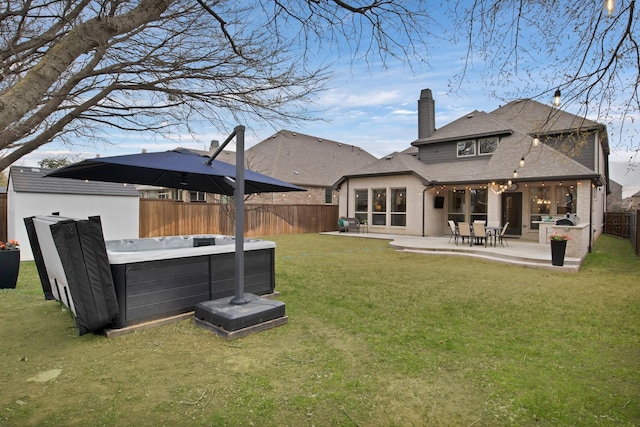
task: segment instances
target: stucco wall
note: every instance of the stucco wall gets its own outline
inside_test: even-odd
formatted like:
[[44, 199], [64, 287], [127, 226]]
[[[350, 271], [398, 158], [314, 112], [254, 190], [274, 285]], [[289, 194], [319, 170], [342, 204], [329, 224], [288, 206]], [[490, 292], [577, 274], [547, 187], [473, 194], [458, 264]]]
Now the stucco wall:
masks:
[[59, 212], [61, 216], [84, 219], [90, 216], [100, 216], [104, 234], [106, 240], [129, 238], [139, 238], [139, 197], [52, 194], [40, 193], [15, 193], [11, 183], [8, 192], [8, 203], [7, 216], [8, 238], [18, 240], [21, 245], [21, 261], [34, 260], [24, 222], [24, 218], [39, 215], [49, 215], [55, 212]]

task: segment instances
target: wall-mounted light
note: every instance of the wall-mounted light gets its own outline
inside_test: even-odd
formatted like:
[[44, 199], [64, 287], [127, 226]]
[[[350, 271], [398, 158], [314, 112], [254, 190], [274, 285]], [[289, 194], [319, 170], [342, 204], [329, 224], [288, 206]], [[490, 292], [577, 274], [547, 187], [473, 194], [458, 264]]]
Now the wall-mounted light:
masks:
[[524, 156], [520, 159], [519, 166], [522, 167], [523, 167], [525, 163], [525, 161]]
[[553, 105], [557, 107], [559, 107], [561, 103], [561, 93], [559, 89], [559, 88], [555, 91], [554, 96]]

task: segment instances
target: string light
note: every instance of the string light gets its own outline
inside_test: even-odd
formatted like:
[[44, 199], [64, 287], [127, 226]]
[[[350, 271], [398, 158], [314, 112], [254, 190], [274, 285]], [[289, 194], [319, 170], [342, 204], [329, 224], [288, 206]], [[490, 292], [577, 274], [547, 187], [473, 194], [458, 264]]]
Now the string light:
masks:
[[539, 138], [535, 137], [533, 139], [533, 146], [536, 147], [538, 146], [540, 142]]
[[561, 103], [561, 93], [559, 88], [555, 91], [554, 96], [553, 106], [559, 107]]
[[615, 0], [605, 0], [605, 6], [604, 6], [608, 16], [612, 16], [615, 10]]
[[515, 169], [513, 172], [513, 178], [517, 178], [517, 172]]
[[525, 163], [525, 161], [524, 156], [520, 159], [519, 166], [522, 167], [523, 167]]

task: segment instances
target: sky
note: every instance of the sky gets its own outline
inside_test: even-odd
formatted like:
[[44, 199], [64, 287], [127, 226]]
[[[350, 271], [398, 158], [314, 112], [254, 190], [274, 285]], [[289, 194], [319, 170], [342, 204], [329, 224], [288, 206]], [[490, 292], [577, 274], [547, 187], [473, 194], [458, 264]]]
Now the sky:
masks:
[[[450, 90], [450, 80], [463, 69], [466, 48], [442, 43], [431, 47], [429, 53], [429, 65], [414, 71], [400, 62], [390, 61], [385, 69], [349, 59], [336, 59], [331, 69], [334, 76], [329, 89], [320, 93], [312, 107], [316, 121], [286, 125], [286, 129], [357, 146], [379, 158], [395, 151], [401, 151], [409, 147], [411, 142], [417, 138], [417, 102], [422, 89], [431, 88], [435, 100], [436, 129], [474, 110], [489, 112], [505, 103], [495, 97], [514, 89], [497, 85], [487, 85], [481, 64], [476, 63], [456, 90]], [[143, 148], [149, 151], [165, 151], [180, 146], [187, 148], [207, 149], [211, 140], [224, 141], [228, 136], [204, 127], [196, 137], [176, 135], [175, 139], [159, 140], [141, 135], [113, 135], [109, 147], [102, 144], [69, 147], [52, 142], [19, 160], [16, 165], [36, 166], [42, 158], [63, 156], [76, 160], [93, 157], [139, 153]], [[625, 143], [619, 148], [620, 133], [615, 121], [607, 123], [611, 147], [610, 164], [611, 178], [623, 185], [623, 196], [628, 196], [640, 190], [640, 167], [629, 168], [629, 160], [638, 154], [627, 150], [623, 146], [638, 146], [635, 142]], [[246, 128], [246, 147], [250, 147], [280, 130], [263, 124], [243, 123]], [[640, 120], [636, 120], [637, 129], [631, 129], [630, 135], [640, 134]], [[550, 99], [537, 101], [552, 103]]]

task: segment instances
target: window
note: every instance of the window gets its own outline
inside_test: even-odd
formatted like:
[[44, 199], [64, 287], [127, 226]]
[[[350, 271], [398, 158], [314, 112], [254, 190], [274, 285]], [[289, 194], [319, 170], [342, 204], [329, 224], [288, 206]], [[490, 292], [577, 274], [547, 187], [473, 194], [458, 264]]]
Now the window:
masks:
[[448, 198], [447, 210], [448, 216], [448, 220], [453, 220], [457, 223], [461, 222], [465, 222], [465, 190], [449, 190], [447, 200]]
[[333, 192], [331, 188], [326, 188], [325, 191], [325, 204], [332, 204], [333, 202]]
[[206, 193], [202, 192], [194, 191], [190, 191], [189, 194], [190, 198], [190, 202], [205, 202], [206, 200]]
[[534, 221], [541, 221], [543, 216], [548, 216], [550, 213], [550, 207], [551, 203], [550, 198], [550, 192], [548, 187], [534, 187], [530, 189], [530, 205], [531, 203], [530, 212], [530, 229], [535, 230], [539, 230], [539, 224], [534, 224]]
[[493, 153], [496, 149], [498, 144], [498, 138], [494, 137], [492, 138], [484, 138], [478, 140], [478, 150], [480, 155]]
[[391, 189], [391, 226], [406, 226], [406, 191], [405, 187], [400, 189]]
[[473, 140], [469, 140], [467, 141], [459, 141], [457, 144], [457, 155], [458, 157], [462, 157], [475, 156], [475, 141]]
[[386, 203], [387, 205], [386, 194], [387, 196], [386, 189], [372, 189], [372, 202], [373, 206], [372, 217], [372, 225], [386, 225], [386, 212], [387, 210]]
[[563, 186], [556, 187], [556, 213], [559, 215], [563, 215], [567, 213], [576, 213], [577, 194], [575, 190], [574, 186], [567, 187]]
[[486, 225], [487, 215], [487, 209], [488, 193], [486, 189], [471, 189], [470, 192], [470, 221], [483, 221]]
[[368, 204], [368, 190], [364, 189], [365, 190], [355, 190], [355, 216], [361, 223], [367, 220], [369, 202]]

